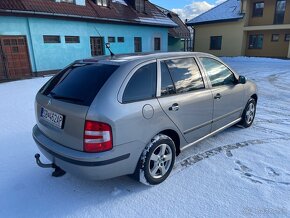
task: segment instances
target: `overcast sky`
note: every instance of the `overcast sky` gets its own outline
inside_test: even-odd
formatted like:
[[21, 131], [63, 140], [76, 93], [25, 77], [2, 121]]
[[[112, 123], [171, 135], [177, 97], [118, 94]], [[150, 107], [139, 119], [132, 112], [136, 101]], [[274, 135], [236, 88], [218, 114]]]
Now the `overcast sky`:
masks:
[[159, 5], [176, 13], [180, 16], [182, 20], [189, 19], [191, 19], [206, 11], [219, 4], [225, 1], [226, 0], [203, 0], [205, 1], [197, 0], [150, 0], [150, 2]]

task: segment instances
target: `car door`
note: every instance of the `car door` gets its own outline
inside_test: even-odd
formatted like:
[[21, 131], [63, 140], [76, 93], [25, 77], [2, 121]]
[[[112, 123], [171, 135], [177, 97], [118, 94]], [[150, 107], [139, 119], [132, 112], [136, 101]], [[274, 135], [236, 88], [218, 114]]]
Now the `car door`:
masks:
[[194, 58], [192, 57], [162, 60], [159, 61], [159, 70], [161, 78], [160, 91], [158, 95], [158, 100], [164, 111], [175, 124], [183, 134], [187, 142], [190, 143], [195, 141], [210, 133], [213, 111], [213, 98], [210, 90], [205, 83], [200, 70]]
[[238, 80], [233, 72], [224, 64], [218, 60], [210, 57], [200, 57], [199, 59], [202, 64], [205, 71], [210, 82], [212, 87], [212, 91], [214, 99], [214, 108], [213, 117], [212, 132], [221, 128], [229, 124], [237, 121], [241, 116], [243, 110], [244, 94], [244, 85], [238, 83]]

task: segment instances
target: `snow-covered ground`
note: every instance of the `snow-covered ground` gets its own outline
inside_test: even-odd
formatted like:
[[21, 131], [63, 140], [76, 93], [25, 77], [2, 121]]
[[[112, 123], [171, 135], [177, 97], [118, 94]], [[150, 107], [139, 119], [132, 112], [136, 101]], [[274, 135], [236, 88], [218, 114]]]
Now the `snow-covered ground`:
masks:
[[254, 80], [258, 84], [259, 92], [259, 99], [256, 119], [252, 128], [244, 129], [233, 127], [188, 149], [179, 156], [172, 176], [159, 186], [147, 187], [138, 183], [126, 176], [105, 181], [88, 181], [76, 178], [68, 174], [60, 178], [54, 178], [50, 176], [51, 170], [43, 169], [36, 166], [33, 155], [38, 151], [31, 136], [31, 130], [35, 122], [33, 105], [35, 93], [49, 78], [38, 78], [0, 84], [0, 217], [131, 217], [245, 217], [249, 216], [260, 217], [290, 217], [290, 65], [290, 61], [283, 60], [239, 57], [241, 58], [223, 58], [226, 62], [242, 75]]

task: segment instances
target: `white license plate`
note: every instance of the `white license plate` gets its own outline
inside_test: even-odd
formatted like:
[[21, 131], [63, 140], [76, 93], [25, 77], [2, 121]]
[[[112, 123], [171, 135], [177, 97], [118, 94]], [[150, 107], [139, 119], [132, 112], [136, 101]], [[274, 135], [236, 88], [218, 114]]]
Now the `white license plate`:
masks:
[[40, 117], [54, 126], [59, 127], [57, 128], [62, 128], [63, 126], [63, 124], [64, 116], [60, 114], [53, 112], [47, 109], [42, 107], [41, 110], [41, 112]]

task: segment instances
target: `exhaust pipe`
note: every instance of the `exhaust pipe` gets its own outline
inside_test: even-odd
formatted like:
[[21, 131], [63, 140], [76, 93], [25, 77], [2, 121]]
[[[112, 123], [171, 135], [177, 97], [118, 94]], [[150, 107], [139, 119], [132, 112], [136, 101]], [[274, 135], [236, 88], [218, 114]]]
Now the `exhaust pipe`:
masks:
[[54, 170], [54, 172], [52, 174], [53, 177], [60, 177], [64, 175], [65, 175], [66, 172], [62, 169], [53, 163], [49, 164], [45, 164], [40, 161], [40, 154], [36, 153], [38, 154], [35, 154], [35, 157], [37, 165], [42, 168], [53, 168]]

